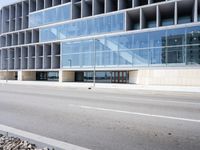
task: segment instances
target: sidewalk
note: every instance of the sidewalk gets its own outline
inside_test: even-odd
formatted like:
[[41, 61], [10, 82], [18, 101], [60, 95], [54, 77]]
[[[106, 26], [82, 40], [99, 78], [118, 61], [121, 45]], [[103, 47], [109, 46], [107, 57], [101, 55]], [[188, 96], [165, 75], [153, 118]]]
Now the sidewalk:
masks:
[[[115, 89], [123, 89], [136, 90], [140, 90], [159, 91], [166, 91], [183, 92], [189, 92], [200, 93], [200, 86], [168, 86], [150, 85], [144, 85], [126, 84], [119, 84], [101, 83], [96, 83], [95, 86], [95, 88], [108, 89], [110, 88]], [[10, 85], [14, 84], [15, 85], [26, 85], [43, 86], [60, 87], [64, 87], [83, 88], [93, 88], [93, 83], [86, 83], [68, 82], [62, 82], [64, 83], [45, 81], [9, 81], [6, 83], [6, 81], [4, 80], [0, 80], [0, 84], [10, 84]]]

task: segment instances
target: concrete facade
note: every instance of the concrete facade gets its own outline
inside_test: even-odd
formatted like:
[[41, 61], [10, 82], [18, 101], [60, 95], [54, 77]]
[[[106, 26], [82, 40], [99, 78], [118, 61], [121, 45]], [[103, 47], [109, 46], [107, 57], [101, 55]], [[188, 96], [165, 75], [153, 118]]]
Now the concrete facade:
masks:
[[132, 83], [142, 85], [171, 85], [178, 86], [176, 85], [183, 86], [200, 86], [200, 80], [199, 76], [200, 74], [200, 70], [198, 69], [156, 69], [158, 70], [152, 69], [146, 69], [148, 70], [143, 69], [145, 70], [134, 71], [130, 72], [130, 79], [129, 77], [130, 83]]
[[75, 80], [75, 72], [69, 71], [59, 71], [59, 82], [74, 82]]
[[0, 72], [0, 80], [16, 80], [17, 78], [17, 72], [11, 71], [13, 72], [9, 72], [3, 71], [4, 72]]
[[35, 81], [36, 79], [36, 72], [34, 71], [19, 71], [18, 74], [18, 80], [21, 81]]

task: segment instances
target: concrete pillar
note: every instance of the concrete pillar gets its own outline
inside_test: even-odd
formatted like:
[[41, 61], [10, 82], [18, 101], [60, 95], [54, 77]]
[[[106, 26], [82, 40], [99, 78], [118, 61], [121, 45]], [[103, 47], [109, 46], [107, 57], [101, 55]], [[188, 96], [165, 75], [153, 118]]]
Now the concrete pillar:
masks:
[[140, 29], [143, 29], [144, 23], [145, 25], [144, 19], [143, 12], [141, 8], [140, 9]]
[[194, 5], [194, 11], [193, 9], [194, 13], [193, 11], [194, 17], [194, 22], [198, 22], [198, 0], [195, 0]]
[[21, 81], [22, 81], [22, 71], [18, 71], [18, 79], [16, 80]]
[[174, 12], [175, 10], [174, 15], [175, 15], [174, 20], [174, 24], [177, 25], [178, 23], [178, 4], [179, 3], [175, 2], [175, 8]]
[[138, 75], [138, 71], [130, 71], [129, 74], [129, 83], [134, 84], [138, 83], [137, 82]]
[[152, 4], [153, 3], [152, 0], [148, 0], [148, 4]]
[[64, 71], [60, 70], [59, 73], [59, 82], [74, 82], [75, 80], [75, 72], [69, 71]]
[[156, 9], [156, 26], [159, 27], [160, 25], [161, 20], [159, 7], [157, 4]]

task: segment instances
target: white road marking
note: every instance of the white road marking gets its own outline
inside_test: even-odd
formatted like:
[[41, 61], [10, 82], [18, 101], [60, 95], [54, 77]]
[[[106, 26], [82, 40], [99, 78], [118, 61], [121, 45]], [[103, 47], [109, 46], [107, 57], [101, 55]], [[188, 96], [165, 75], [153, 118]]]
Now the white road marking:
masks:
[[[181, 101], [183, 102], [177, 101], [165, 100], [161, 101], [163, 100], [155, 100], [149, 99], [149, 101], [151, 101], [165, 103], [172, 103], [181, 104], [185, 104], [189, 105], [187, 104], [192, 105], [200, 105], [200, 103], [191, 102]], [[148, 103], [148, 100], [146, 100], [147, 101]]]
[[[200, 105], [200, 102], [196, 102], [182, 101], [178, 101], [166, 100], [162, 100], [148, 99], [150, 98], [147, 99], [143, 98], [142, 101], [147, 102], [154, 102], [169, 103], [183, 104], [196, 105]], [[129, 97], [125, 97], [126, 101], [128, 99], [132, 101], [130, 102], [137, 102], [139, 101]], [[110, 96], [105, 98], [119, 99], [121, 100], [119, 97], [115, 96]], [[112, 100], [117, 102], [119, 101], [116, 100]]]
[[71, 104], [69, 105], [73, 107], [77, 107], [79, 108], [92, 110], [101, 111], [105, 111], [109, 112], [120, 113], [134, 115], [142, 116], [151, 117], [160, 118], [167, 119], [176, 120], [190, 122], [200, 123], [200, 120], [194, 119], [185, 118], [175, 117], [162, 115], [158, 115], [143, 113], [137, 112], [125, 111], [113, 109], [109, 109], [105, 108], [95, 107], [80, 105], [75, 105]]
[[89, 150], [89, 149], [81, 147], [68, 143], [60, 141], [50, 138], [49, 138], [42, 136], [36, 134], [21, 130], [13, 128], [8, 126], [2, 125], [0, 123], [0, 131], [2, 131], [14, 134], [15, 135], [16, 135], [29, 139], [52, 146], [62, 149], [67, 150]]

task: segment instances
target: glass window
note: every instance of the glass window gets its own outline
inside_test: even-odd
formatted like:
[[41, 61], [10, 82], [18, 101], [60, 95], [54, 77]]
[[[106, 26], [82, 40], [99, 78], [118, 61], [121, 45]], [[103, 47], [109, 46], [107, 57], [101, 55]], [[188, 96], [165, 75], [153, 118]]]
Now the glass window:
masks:
[[62, 21], [71, 19], [71, 12], [70, 14], [71, 10], [71, 5], [67, 4], [69, 5], [59, 7], [56, 9], [57, 13], [56, 11], [57, 18], [56, 16], [57, 20], [58, 21]]
[[69, 68], [76, 67], [80, 67], [80, 57], [81, 59], [80, 54], [71, 54], [69, 55], [63, 55], [62, 58], [62, 64], [63, 68]]
[[43, 19], [44, 15], [43, 17], [43, 12], [39, 12], [39, 13], [30, 14], [29, 19], [29, 26], [31, 27], [35, 27], [39, 25], [42, 25], [44, 20]]
[[170, 18], [168, 19], [162, 19], [161, 24], [161, 26], [167, 26], [174, 25], [174, 18]]
[[107, 48], [104, 47], [106, 47], [105, 42], [105, 38], [99, 38], [101, 39], [96, 39], [95, 42], [95, 50], [98, 51], [103, 51]]
[[112, 37], [106, 37], [106, 42], [105, 40], [106, 44], [105, 49], [108, 51], [118, 51], [118, 36], [114, 36]]
[[160, 31], [152, 32], [149, 33], [149, 46], [152, 47], [159, 47], [166, 46], [166, 31], [164, 30]]
[[104, 61], [105, 62], [104, 58], [105, 60], [104, 53], [102, 52], [96, 52], [96, 66], [104, 66], [105, 65]]
[[185, 45], [185, 30], [183, 27], [182, 29], [178, 29], [168, 30], [167, 33], [167, 46], [181, 45]]
[[143, 49], [145, 50], [134, 50], [133, 53], [133, 65], [138, 66], [148, 66], [149, 62], [149, 50], [147, 49]]
[[138, 33], [134, 35], [134, 48], [147, 48], [149, 45], [149, 39], [148, 41], [149, 37], [148, 39], [149, 35], [148, 33], [139, 33], [138, 35]]
[[180, 16], [182, 17], [178, 17], [178, 24], [184, 24], [192, 22], [192, 20], [191, 16]]
[[53, 9], [49, 9], [51, 10], [44, 11], [44, 19], [43, 17], [44, 21], [44, 24], [48, 24], [51, 23], [56, 22], [57, 16], [56, 11]]
[[[124, 18], [121, 18], [121, 15], [113, 15], [111, 18], [111, 29], [112, 31], [116, 31], [120, 30], [121, 24], [120, 22], [124, 20], [123, 19]], [[120, 19], [121, 19], [122, 19], [121, 21]], [[123, 27], [122, 26], [122, 28], [123, 28]]]
[[185, 47], [187, 48], [187, 55], [185, 56], [187, 56], [186, 60], [188, 65], [199, 65], [200, 63], [200, 45], [196, 46], [189, 46]]
[[118, 51], [112, 52], [113, 51], [109, 52], [103, 52], [104, 56], [104, 65], [109, 67], [110, 66], [117, 66], [119, 64], [118, 61]]
[[88, 29], [87, 25], [87, 21], [85, 19], [84, 21], [80, 21], [79, 24], [79, 36], [87, 36], [87, 29], [88, 31], [87, 27]]
[[82, 52], [94, 52], [94, 41], [92, 40], [84, 40], [86, 41], [82, 41], [81, 45], [82, 43]]
[[[111, 16], [106, 16], [105, 18], [105, 22], [104, 27], [106, 28], [106, 32], [112, 31], [111, 26]], [[105, 27], [105, 25], [106, 25], [106, 26]]]
[[[96, 28], [95, 19], [90, 19], [88, 20], [87, 21], [87, 35], [95, 34], [96, 32]], [[98, 18], [98, 20], [99, 20], [99, 19]]]
[[68, 35], [67, 36], [68, 32], [68, 31], [66, 27], [64, 26], [66, 25], [62, 25], [58, 27], [58, 35], [59, 39], [62, 39], [60, 40], [65, 39], [66, 39]]
[[200, 44], [200, 27], [198, 26], [196, 27], [187, 28], [186, 32], [187, 40], [187, 44]]
[[[179, 29], [166, 31], [166, 30], [147, 33], [140, 33], [123, 35], [115, 36], [107, 36], [96, 39], [83, 40], [81, 41], [63, 42], [62, 51], [62, 55], [72, 55], [75, 57], [73, 59], [79, 59], [78, 63], [75, 61], [73, 65], [71, 61], [71, 65], [81, 67], [93, 67], [94, 63], [95, 55], [96, 52], [96, 67], [110, 67], [125, 66], [129, 67], [142, 66], [149, 66], [178, 65], [186, 65], [184, 64], [193, 65], [200, 65], [200, 44], [196, 41], [199, 37], [199, 27], [193, 27], [191, 28], [187, 28], [187, 32], [185, 29]], [[52, 29], [43, 32], [48, 36], [44, 36], [44, 38], [55, 38], [53, 35], [49, 36], [49, 31], [52, 35], [53, 33]], [[63, 64], [69, 65], [69, 61], [64, 60]], [[187, 39], [187, 44], [185, 47], [185, 36]], [[185, 31], [186, 31], [187, 35], [186, 37]], [[65, 58], [67, 59], [71, 59], [73, 58]], [[150, 44], [150, 48], [148, 47]]]
[[47, 24], [63, 21], [71, 19], [71, 4], [66, 4], [66, 5], [54, 8], [53, 6], [52, 8], [45, 10], [45, 9], [42, 11], [35, 13], [30, 14], [29, 23], [29, 27], [35, 27]]
[[62, 54], [64, 55], [69, 54], [73, 52], [72, 47], [72, 43], [63, 43], [62, 46]]
[[40, 37], [40, 41], [42, 42], [56, 40], [58, 39], [58, 28], [56, 27], [49, 27], [51, 28], [40, 29], [40, 34], [41, 32]]
[[129, 65], [127, 66], [133, 65], [133, 61], [134, 57], [133, 56], [133, 51], [131, 50], [127, 51], [120, 51], [119, 54], [119, 65]]
[[152, 48], [150, 51], [150, 64], [153, 65], [166, 64], [166, 48], [165, 47], [163, 48]]
[[[72, 23], [71, 23], [64, 24], [62, 25], [55, 26], [53, 27], [58, 29], [58, 39], [64, 39], [81, 36], [92, 35], [99, 34], [105, 32], [113, 32], [117, 31], [124, 30], [124, 24], [123, 20], [124, 16], [123, 14], [114, 14], [116, 15], [105, 16], [92, 19], [83, 20], [79, 21], [76, 21]], [[112, 25], [114, 27], [111, 27], [111, 23]], [[48, 20], [50, 18], [49, 16]], [[43, 34], [43, 32], [40, 33]], [[43, 38], [42, 41], [44, 41]], [[43, 30], [45, 29], [40, 29]], [[43, 37], [42, 35], [41, 37]]]
[[184, 63], [184, 62], [185, 58], [184, 60], [185, 55], [184, 54], [185, 48], [183, 47], [169, 47], [171, 48], [167, 48], [167, 64], [173, 64]]
[[128, 35], [124, 35], [120, 36], [119, 43], [119, 48], [120, 52], [122, 50], [130, 50], [134, 48], [133, 41], [134, 43], [134, 35], [130, 35], [132, 34]]
[[82, 67], [90, 67], [94, 66], [94, 58], [93, 60], [94, 56], [94, 53], [81, 53]]
[[41, 32], [40, 36], [40, 40], [41, 42], [50, 40], [46, 38], [48, 37], [45, 35], [47, 35], [49, 31], [47, 27], [46, 29], [41, 30], [40, 28], [40, 34]]

